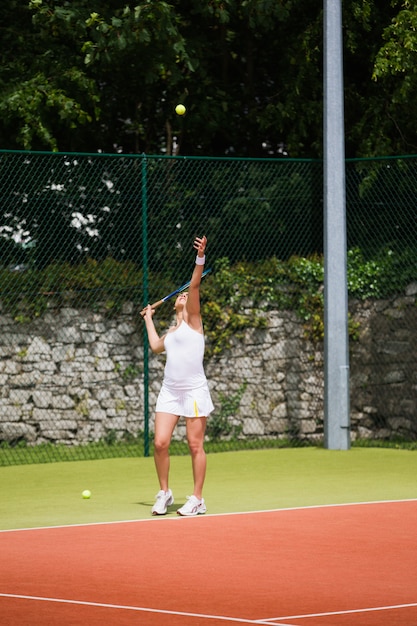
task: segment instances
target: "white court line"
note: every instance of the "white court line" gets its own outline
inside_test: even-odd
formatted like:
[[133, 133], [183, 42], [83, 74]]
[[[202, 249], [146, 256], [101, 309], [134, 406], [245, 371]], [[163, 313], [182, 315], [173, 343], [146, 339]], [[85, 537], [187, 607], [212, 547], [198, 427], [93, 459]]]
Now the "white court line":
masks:
[[285, 616], [281, 616], [273, 618], [265, 618], [261, 621], [255, 623], [263, 624], [267, 623], [271, 626], [282, 626], [274, 620], [286, 620], [301, 619], [332, 616], [339, 615], [345, 615], [362, 613], [383, 611], [416, 607], [417, 607], [417, 602], [408, 604], [392, 605], [349, 610], [309, 614], [305, 614]]
[[[139, 607], [127, 605], [108, 604], [95, 602], [82, 601], [66, 599], [46, 597], [33, 596], [13, 594], [0, 593], [0, 597], [12, 599], [18, 599], [56, 603], [83, 606], [122, 610], [180, 616], [185, 617], [196, 617], [211, 620], [219, 620], [227, 622], [233, 622], [243, 624], [250, 624], [271, 626], [270, 622], [259, 620], [250, 620], [242, 618], [235, 618], [225, 616], [173, 611], [162, 610], [145, 607]], [[283, 624], [275, 623], [274, 626], [291, 626], [289, 623]]]
[[[49, 602], [124, 610], [190, 617], [197, 617], [207, 619], [246, 624], [273, 626], [293, 626], [287, 620], [321, 617], [398, 609], [416, 607], [417, 603], [404, 604], [324, 613], [282, 616], [273, 618], [265, 618], [258, 620], [251, 620], [239, 618], [162, 610], [152, 608], [110, 604], [34, 596], [0, 593], [0, 597]], [[347, 503], [316, 505], [253, 511], [234, 512], [205, 515], [197, 518], [201, 520], [207, 517], [226, 517], [238, 515], [255, 515], [265, 513], [281, 513], [317, 509], [326, 509], [357, 506], [369, 506], [383, 504], [417, 503], [417, 498], [389, 500], [370, 501]], [[75, 524], [9, 529], [0, 529], [0, 534], [4, 533], [85, 527], [105, 526], [119, 524], [146, 523], [165, 522], [171, 521], [182, 522], [192, 518], [172, 516], [158, 518], [151, 517], [148, 519], [95, 522], [83, 524]], [[285, 620], [285, 624], [281, 622], [276, 620]]]
[[328, 504], [303, 506], [251, 511], [243, 511], [208, 514], [194, 517], [172, 516], [152, 516], [146, 518], [127, 520], [119, 520], [99, 522], [68, 524], [34, 527], [30, 527], [6, 529], [0, 529], [0, 533], [20, 532], [72, 528], [102, 526], [123, 524], [144, 523], [157, 523], [173, 521], [178, 522], [184, 522], [198, 519], [223, 517], [247, 515], [255, 515], [267, 513], [281, 513], [296, 511], [347, 507], [379, 505], [382, 504], [396, 504], [417, 502], [417, 498], [410, 498], [408, 499], [367, 501], [359, 502]]

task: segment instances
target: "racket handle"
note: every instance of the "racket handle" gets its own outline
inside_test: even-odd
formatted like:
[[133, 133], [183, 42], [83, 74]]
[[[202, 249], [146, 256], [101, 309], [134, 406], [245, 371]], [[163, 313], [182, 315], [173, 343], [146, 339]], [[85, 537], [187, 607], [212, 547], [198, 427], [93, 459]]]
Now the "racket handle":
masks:
[[[150, 305], [152, 309], [154, 309], [158, 307], [162, 304], [163, 304], [165, 300], [163, 299], [160, 300]], [[143, 317], [146, 311], [147, 307], [144, 307], [140, 313], [141, 316]]]

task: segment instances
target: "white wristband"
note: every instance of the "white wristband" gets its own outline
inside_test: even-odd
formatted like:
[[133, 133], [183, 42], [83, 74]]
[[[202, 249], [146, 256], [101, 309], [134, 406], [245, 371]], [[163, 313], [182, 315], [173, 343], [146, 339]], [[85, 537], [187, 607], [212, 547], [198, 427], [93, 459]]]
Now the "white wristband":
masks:
[[196, 258], [196, 262], [195, 260], [196, 265], [204, 265], [205, 263], [205, 254], [203, 257], [199, 257], [197, 254]]

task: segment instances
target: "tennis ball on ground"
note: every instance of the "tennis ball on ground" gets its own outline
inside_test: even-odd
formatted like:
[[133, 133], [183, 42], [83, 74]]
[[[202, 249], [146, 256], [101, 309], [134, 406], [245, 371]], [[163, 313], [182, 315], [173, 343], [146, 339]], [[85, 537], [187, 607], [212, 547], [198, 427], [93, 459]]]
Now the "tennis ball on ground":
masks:
[[182, 104], [178, 104], [175, 109], [176, 113], [179, 115], [184, 115], [186, 111], [186, 107]]
[[91, 493], [90, 490], [87, 489], [82, 492], [82, 495], [83, 499], [89, 499], [91, 497]]

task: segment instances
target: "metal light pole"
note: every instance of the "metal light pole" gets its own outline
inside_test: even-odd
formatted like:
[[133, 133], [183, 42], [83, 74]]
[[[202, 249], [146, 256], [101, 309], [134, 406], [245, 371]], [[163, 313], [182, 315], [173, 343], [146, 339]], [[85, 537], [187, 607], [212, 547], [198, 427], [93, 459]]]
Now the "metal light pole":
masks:
[[347, 450], [350, 446], [349, 365], [348, 323], [346, 213], [343, 82], [342, 21], [342, 0], [324, 0], [324, 300], [324, 400], [325, 446], [330, 449]]

